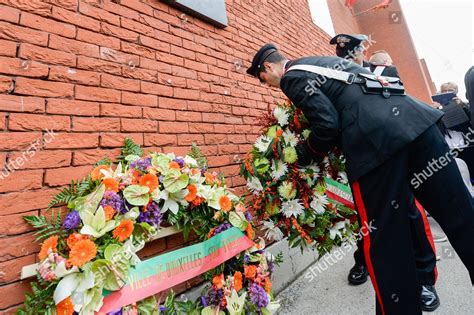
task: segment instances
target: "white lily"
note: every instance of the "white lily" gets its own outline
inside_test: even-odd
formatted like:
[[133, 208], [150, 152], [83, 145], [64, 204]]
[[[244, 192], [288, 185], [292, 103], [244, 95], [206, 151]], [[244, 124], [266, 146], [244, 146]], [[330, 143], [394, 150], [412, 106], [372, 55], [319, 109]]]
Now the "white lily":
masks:
[[[95, 283], [94, 278], [94, 274], [88, 270], [84, 272], [76, 272], [68, 275], [61, 279], [56, 288], [53, 295], [53, 298], [56, 304], [57, 304], [65, 299], [70, 296], [73, 297], [82, 294], [87, 290], [93, 287]], [[74, 303], [76, 311], [79, 311], [83, 304], [77, 301]], [[76, 310], [76, 305], [79, 308]]]
[[334, 240], [336, 236], [338, 236], [342, 239], [341, 230], [343, 230], [348, 222], [348, 220], [344, 220], [346, 221], [340, 221], [333, 225], [333, 227], [329, 230], [331, 239]]
[[161, 208], [161, 212], [164, 213], [169, 210], [174, 214], [177, 214], [179, 210], [179, 206], [180, 204], [184, 206], [188, 204], [184, 199], [187, 193], [187, 189], [180, 191], [176, 193], [169, 193], [168, 191], [164, 190], [159, 192], [158, 194], [153, 200], [158, 203], [163, 199], [164, 203]]
[[105, 216], [104, 210], [100, 205], [95, 214], [87, 210], [81, 212], [80, 216], [83, 222], [83, 226], [79, 233], [83, 234], [90, 235], [96, 238], [100, 237], [112, 230], [117, 226], [117, 221], [113, 220], [106, 221]]
[[220, 202], [220, 198], [226, 195], [225, 190], [223, 187], [219, 187], [215, 189], [214, 190], [208, 202], [209, 207], [219, 210], [221, 209]]
[[323, 214], [325, 211], [325, 206], [330, 203], [326, 195], [321, 195], [317, 193], [315, 193], [314, 195], [313, 193], [313, 198], [310, 204], [310, 207], [318, 214]]
[[247, 295], [247, 292], [246, 292], [239, 296], [235, 289], [233, 289], [231, 295], [231, 297], [226, 296], [225, 298], [227, 302], [227, 307], [226, 307], [229, 312], [230, 315], [239, 315], [243, 314], [243, 308], [245, 304], [245, 300]]
[[272, 221], [263, 221], [263, 229], [267, 230], [266, 231], [264, 235], [267, 239], [275, 241], [279, 241], [279, 240], [283, 239], [284, 235], [278, 227], [276, 227]]
[[59, 265], [58, 263], [54, 271], [56, 278], [62, 278], [70, 274], [74, 273], [79, 272], [79, 271], [78, 267], [74, 266], [70, 269], [69, 270], [67, 269], [65, 264], [66, 260], [64, 260], [59, 263]]

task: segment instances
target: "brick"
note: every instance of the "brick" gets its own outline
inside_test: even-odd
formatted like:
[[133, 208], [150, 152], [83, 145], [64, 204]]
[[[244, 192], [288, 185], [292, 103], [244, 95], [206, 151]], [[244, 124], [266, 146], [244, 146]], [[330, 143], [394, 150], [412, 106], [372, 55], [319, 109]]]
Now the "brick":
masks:
[[169, 122], [161, 121], [159, 124], [159, 132], [162, 133], [187, 133], [189, 130], [188, 123], [184, 122]]
[[95, 101], [102, 102], [120, 102], [121, 97], [120, 92], [116, 90], [103, 88], [83, 86], [79, 85], [76, 85], [75, 90], [75, 98], [81, 100]]
[[119, 90], [124, 90], [129, 91], [136, 92], [140, 91], [140, 81], [136, 80], [128, 79], [117, 76], [113, 76], [108, 74], [102, 74], [101, 79], [101, 85], [102, 87], [111, 88]]
[[73, 131], [120, 131], [120, 120], [117, 118], [101, 118], [79, 117], [74, 117], [72, 121]]
[[155, 35], [153, 36], [161, 41], [162, 41], [181, 47], [182, 45], [182, 39], [178, 37], [176, 37], [168, 33], [160, 31], [161, 30], [155, 30]]
[[172, 66], [172, 74], [175, 76], [187, 78], [192, 79], [197, 79], [197, 72], [194, 70], [189, 69], [182, 67], [176, 66]]
[[8, 77], [0, 76], [0, 93], [11, 93], [14, 89], [15, 86], [12, 78], [10, 77]]
[[154, 70], [145, 69], [127, 65], [122, 67], [122, 77], [131, 78], [132, 78], [144, 81], [157, 82], [158, 80], [158, 72]]
[[125, 104], [137, 105], [142, 106], [153, 107], [157, 107], [158, 103], [158, 99], [157, 96], [153, 95], [149, 95], [141, 94], [126, 92], [122, 92], [122, 103]]
[[144, 136], [144, 140], [145, 146], [173, 146], [177, 145], [177, 135], [173, 134], [145, 134]]
[[154, 31], [153, 27], [151, 27], [143, 23], [140, 23], [136, 21], [134, 21], [130, 19], [125, 18], [121, 18], [121, 27], [140, 33], [149, 36], [154, 36]]
[[83, 56], [78, 56], [77, 59], [77, 67], [81, 69], [90, 70], [109, 73], [112, 74], [121, 75], [122, 71], [121, 66], [118, 64], [111, 62], [93, 58], [91, 58]]
[[41, 188], [43, 179], [43, 170], [18, 170], [12, 169], [11, 171], [3, 170], [0, 174], [1, 179], [0, 182], [0, 193], [30, 189], [34, 189]]
[[205, 139], [205, 144], [224, 144], [228, 143], [228, 139], [226, 134], [206, 134], [204, 135]]
[[54, 140], [49, 143], [45, 144], [45, 149], [63, 149], [86, 148], [93, 148], [98, 146], [99, 142], [99, 134], [83, 133], [57, 133], [54, 138]]
[[174, 88], [173, 91], [174, 98], [187, 99], [193, 100], [200, 99], [200, 91], [198, 90], [183, 89], [179, 88]]
[[214, 125], [209, 123], [191, 123], [190, 121], [189, 126], [189, 132], [192, 133], [213, 133], [214, 131]]
[[72, 100], [60, 99], [48, 99], [47, 103], [46, 112], [52, 114], [76, 115], [79, 116], [98, 116], [100, 112], [98, 103]]
[[140, 90], [142, 93], [159, 95], [161, 96], [165, 96], [172, 97], [173, 95], [173, 88], [169, 86], [160, 84], [158, 84], [142, 81], [140, 85]]
[[160, 41], [150, 37], [142, 35], [139, 35], [139, 43], [145, 46], [153, 48], [160, 51], [169, 52], [170, 50], [170, 44], [162, 41]]
[[106, 11], [83, 2], [80, 2], [79, 7], [79, 12], [83, 14], [91, 17], [97, 20], [109, 23], [116, 25], [120, 25], [120, 17], [114, 14], [112, 14]]
[[64, 8], [70, 10], [76, 10], [78, 5], [78, 1], [80, 0], [64, 0], [60, 1], [54, 0], [44, 0], [45, 2], [53, 4]]
[[214, 125], [215, 129], [215, 132], [218, 133], [234, 133], [234, 126], [232, 125], [220, 124], [216, 124]]
[[97, 58], [100, 56], [99, 51], [99, 46], [87, 43], [58, 36], [51, 33], [49, 42], [48, 47], [55, 49], [72, 53], [78, 55], [83, 55], [91, 57], [95, 57]]
[[169, 64], [171, 64], [179, 66], [184, 66], [185, 62], [183, 58], [172, 54], [157, 51], [156, 54], [156, 60]]
[[[169, 28], [169, 24], [164, 21], [150, 16], [143, 15], [140, 15], [140, 20], [144, 22], [144, 24], [148, 25], [154, 28], [154, 29], [158, 29], [162, 31], [168, 32]], [[159, 4], [161, 3], [155, 2], [151, 3], [154, 4]], [[165, 4], [166, 6], [168, 5], [166, 4]]]
[[9, 129], [13, 131], [22, 131], [43, 130], [70, 131], [70, 117], [61, 116], [41, 115], [33, 114], [11, 113], [9, 119]]
[[135, 32], [127, 30], [123, 28], [108, 24], [104, 23], [101, 23], [101, 32], [108, 35], [119, 38], [126, 41], [133, 42], [138, 42], [139, 36], [139, 34]]
[[107, 10], [108, 11], [127, 18], [138, 20], [139, 18], [139, 14], [137, 11], [129, 9], [121, 5], [117, 4], [113, 2], [103, 2], [102, 4], [103, 9]]
[[166, 63], [154, 60], [155, 59], [147, 59], [149, 58], [140, 57], [140, 67], [143, 68], [148, 69], [155, 70], [161, 73], [166, 73], [171, 74], [172, 70], [172, 66]]
[[52, 169], [47, 169], [45, 175], [45, 181], [44, 179], [45, 184], [51, 187], [65, 185], [70, 184], [72, 180], [79, 180], [83, 178], [92, 171], [92, 166], [81, 166], [79, 167], [68, 167]]
[[181, 28], [171, 27], [170, 28], [170, 34], [172, 34], [178, 37], [186, 39], [192, 41], [194, 40], [194, 35], [190, 32], [187, 30]]
[[14, 41], [0, 40], [0, 55], [13, 57], [16, 56], [17, 43], [13, 42]]
[[121, 121], [121, 131], [130, 132], [155, 132], [157, 131], [158, 123], [159, 122], [147, 119], [128, 119], [122, 118]]
[[20, 16], [20, 11], [14, 8], [3, 5], [0, 5], [0, 20], [7, 21], [16, 24], [19, 22]]
[[51, 8], [52, 8], [51, 4], [46, 3], [42, 1], [29, 1], [7, 0], [2, 0], [1, 2], [6, 4], [11, 7], [14, 7], [23, 11], [26, 11], [31, 12], [45, 16], [49, 16], [51, 12]]
[[29, 169], [52, 168], [65, 166], [69, 166], [71, 162], [72, 152], [68, 151], [56, 150], [48, 150], [44, 151], [39, 150], [33, 151], [29, 155], [28, 152], [23, 152], [11, 153], [8, 158], [8, 164], [11, 164], [19, 166], [19, 169]]
[[140, 57], [138, 56], [133, 55], [124, 53], [110, 48], [104, 47], [100, 47], [100, 57], [101, 59], [111, 61], [128, 65], [132, 65], [136, 67], [140, 65]]
[[[6, 284], [15, 281], [20, 280], [21, 271], [24, 266], [30, 265], [35, 263], [36, 255], [32, 254], [18, 258], [5, 261], [0, 263], [0, 270], [8, 270], [8, 272], [4, 272], [0, 273], [0, 284]], [[27, 226], [29, 231], [32, 228], [18, 215], [14, 216], [9, 216], [5, 217], [5, 224], [2, 219], [0, 222], [0, 226], [10, 230], [18, 230], [22, 229], [26, 230]], [[31, 212], [26, 215], [32, 215], [37, 212]], [[13, 229], [10, 225], [13, 225]]]
[[186, 59], [195, 60], [196, 58], [196, 53], [192, 51], [173, 45], [171, 45], [171, 53], [178, 56], [182, 57]]
[[121, 149], [117, 148], [118, 149], [110, 150], [97, 149], [87, 150], [80, 150], [74, 152], [73, 163], [74, 166], [87, 165], [93, 165], [98, 161], [102, 159], [107, 157], [113, 160], [121, 153]]
[[46, 81], [30, 79], [19, 77], [16, 80], [15, 93], [35, 96], [56, 97], [72, 97], [74, 93], [74, 87], [72, 84]]
[[36, 113], [45, 112], [45, 99], [41, 98], [33, 97], [29, 97], [12, 95], [0, 94], [0, 110], [4, 111], [13, 112], [31, 112]]
[[141, 107], [133, 106], [126, 106], [118, 104], [108, 103], [102, 103], [100, 107], [100, 115], [103, 116], [125, 117], [129, 117], [136, 118], [142, 117], [142, 109]]
[[211, 167], [216, 167], [225, 166], [229, 164], [230, 164], [231, 161], [229, 156], [225, 155], [227, 156], [211, 156], [207, 157], [208, 161], [208, 166]]
[[202, 116], [203, 121], [207, 121], [217, 123], [224, 123], [225, 121], [225, 116], [224, 114], [216, 113], [203, 113]]
[[[0, 130], [5, 130], [6, 128], [6, 113], [0, 113]], [[3, 162], [0, 156], [0, 169], [2, 168]]]
[[197, 81], [199, 80], [186, 79], [186, 87], [189, 89], [200, 90], [208, 92], [210, 92], [210, 87], [209, 83], [205, 82]]
[[161, 85], [162, 84], [169, 86], [186, 88], [186, 78], [182, 78], [166, 74], [167, 73], [159, 73], [158, 76], [158, 81]]
[[42, 137], [41, 133], [37, 132], [4, 132], [0, 134], [0, 150], [3, 151], [18, 150], [22, 150], [28, 148], [29, 146], [37, 141], [41, 141]]
[[5, 39], [22, 42], [27, 42], [38, 45], [42, 46], [46, 46], [48, 42], [48, 33], [27, 28], [19, 26], [5, 22], [0, 22], [0, 38]]
[[136, 144], [143, 145], [143, 134], [141, 133], [102, 133], [100, 137], [100, 146], [103, 147], [122, 147], [124, 144], [124, 140], [125, 138], [129, 138], [133, 140]]
[[180, 100], [172, 98], [168, 98], [160, 97], [159, 100], [159, 107], [161, 108], [165, 108], [179, 110], [186, 110], [187, 108], [187, 101], [183, 100]]
[[30, 66], [32, 60], [39, 61], [50, 64], [56, 65], [75, 66], [76, 64], [76, 57], [74, 54], [56, 50], [33, 45], [26, 43], [20, 44], [19, 55], [20, 58], [27, 59], [24, 66]]
[[42, 30], [46, 30], [50, 33], [52, 33], [66, 37], [70, 38], [74, 38], [76, 35], [76, 28], [74, 25], [58, 22], [51, 19], [47, 19], [37, 15], [25, 12], [21, 16], [20, 25], [26, 26], [35, 29]]
[[95, 44], [100, 43], [101, 48], [102, 47], [106, 47], [114, 49], [120, 49], [120, 39], [115, 38], [111, 36], [107, 36], [93, 32], [83, 29], [78, 29], [76, 40], [83, 41], [88, 43]]
[[208, 112], [212, 111], [212, 105], [208, 103], [204, 102], [196, 101], [187, 101], [188, 106], [187, 109], [190, 110], [195, 111]]
[[183, 146], [181, 145], [185, 145], [189, 146], [193, 144], [201, 145], [204, 144], [204, 137], [203, 135], [195, 134], [181, 134], [179, 135], [178, 136], [178, 145]]
[[84, 15], [66, 10], [57, 6], [53, 6], [52, 11], [52, 16], [56, 19], [62, 21], [79, 26], [83, 28], [98, 32], [100, 29], [100, 22], [94, 19]]
[[0, 203], [2, 206], [0, 212], [1, 216], [18, 213], [22, 213], [36, 209], [46, 208], [53, 197], [61, 191], [57, 189], [44, 189], [31, 191], [19, 192], [5, 193], [7, 194], [0, 194]]
[[208, 72], [208, 65], [202, 62], [198, 62], [186, 59], [185, 62], [184, 67], [188, 69], [191, 69], [202, 72]]
[[100, 74], [96, 72], [80, 70], [75, 69], [66, 67], [62, 67], [58, 66], [58, 67], [50, 67], [49, 78], [50, 80], [68, 82], [82, 84], [87, 85], [98, 86], [100, 83]]
[[130, 8], [147, 15], [153, 16], [153, 8], [146, 4], [132, 0], [124, 0], [120, 2], [121, 4], [122, 5]]
[[[30, 282], [33, 280], [26, 280], [22, 281], [16, 282], [0, 287], [0, 295], [2, 296], [2, 300], [0, 302], [0, 309], [4, 310], [8, 307], [16, 305], [22, 303], [24, 300], [24, 294], [27, 292], [31, 293], [31, 289]], [[2, 314], [16, 314], [14, 306], [13, 308], [7, 310]], [[26, 241], [26, 237], [25, 240], [20, 243], [24, 245]], [[32, 246], [33, 245], [28, 245], [28, 251]], [[15, 245], [11, 245], [8, 247], [12, 247]], [[34, 244], [37, 246], [39, 244]]]
[[222, 144], [218, 146], [218, 151], [220, 155], [230, 154], [234, 154], [239, 153], [239, 148], [237, 144]]
[[175, 110], [170, 110], [159, 108], [144, 108], [143, 111], [143, 117], [146, 118], [158, 120], [165, 120], [172, 121], [176, 120]]
[[[39, 244], [35, 242], [35, 237], [32, 232], [25, 234], [14, 236], [7, 238], [0, 238], [0, 262], [6, 261], [11, 259], [28, 255], [39, 251]], [[4, 304], [6, 299], [1, 298], [0, 308], [2, 308], [9, 306]], [[6, 288], [3, 285], [1, 288], [2, 289]], [[6, 294], [1, 294], [4, 296]]]
[[182, 121], [199, 122], [203, 120], [202, 115], [200, 112], [184, 111], [177, 111], [176, 113], [177, 121]]
[[121, 51], [135, 55], [144, 56], [142, 57], [151, 58], [155, 58], [155, 50], [153, 49], [148, 48], [141, 45], [138, 45], [134, 43], [130, 43], [122, 41], [121, 44]]

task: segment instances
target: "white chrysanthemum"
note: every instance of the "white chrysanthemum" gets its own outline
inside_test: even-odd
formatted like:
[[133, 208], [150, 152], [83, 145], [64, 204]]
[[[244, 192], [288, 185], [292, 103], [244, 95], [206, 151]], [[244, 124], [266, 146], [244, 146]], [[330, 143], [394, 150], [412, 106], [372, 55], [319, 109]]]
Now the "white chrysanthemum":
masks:
[[247, 182], [247, 188], [255, 194], [259, 194], [257, 193], [263, 190], [263, 188], [258, 178], [254, 177], [251, 177]]
[[266, 135], [261, 135], [263, 136], [258, 137], [254, 145], [258, 151], [263, 153], [266, 152], [272, 140], [273, 139]]
[[343, 238], [342, 237], [341, 231], [342, 231], [346, 228], [346, 224], [347, 224], [350, 222], [346, 219], [345, 221], [340, 221], [334, 224], [332, 228], [330, 230], [330, 237], [333, 241], [337, 235], [339, 238]]
[[303, 214], [303, 210], [304, 208], [300, 202], [299, 199], [292, 199], [294, 200], [287, 201], [281, 204], [282, 211], [286, 217], [297, 216]]
[[273, 160], [272, 163], [271, 170], [272, 170], [271, 174], [272, 178], [277, 180], [286, 174], [288, 170], [287, 166], [283, 161], [279, 160]]
[[282, 135], [285, 142], [288, 146], [294, 147], [298, 144], [298, 140], [297, 136], [293, 132], [289, 130], [285, 130], [283, 134]]
[[277, 119], [280, 126], [284, 126], [288, 124], [289, 116], [288, 112], [283, 108], [278, 106], [274, 109], [273, 113], [276, 119]]
[[313, 196], [313, 200], [311, 201], [310, 206], [313, 210], [314, 209], [317, 214], [323, 214], [325, 211], [325, 206], [329, 203], [328, 199], [326, 195], [314, 194]]
[[271, 221], [263, 221], [263, 229], [266, 230], [264, 235], [268, 240], [273, 241], [271, 240], [278, 241], [282, 239], [283, 239], [283, 234], [279, 228], [275, 226], [273, 222]]
[[338, 181], [342, 183], [343, 184], [348, 184], [348, 180], [347, 175], [345, 172], [338, 172]]

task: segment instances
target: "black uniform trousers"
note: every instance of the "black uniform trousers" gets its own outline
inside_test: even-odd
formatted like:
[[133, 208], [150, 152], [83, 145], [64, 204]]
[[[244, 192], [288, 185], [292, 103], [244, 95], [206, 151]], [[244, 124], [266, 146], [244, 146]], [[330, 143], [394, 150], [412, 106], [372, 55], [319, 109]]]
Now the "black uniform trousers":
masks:
[[[354, 200], [360, 213], [362, 225], [373, 226], [371, 233], [365, 236], [363, 241], [366, 263], [376, 294], [377, 314], [399, 315], [422, 314], [414, 248], [412, 244], [413, 234], [408, 213], [415, 203], [415, 198], [420, 202], [440, 225], [460, 258], [468, 270], [474, 285], [474, 206], [473, 201], [463, 181], [453, 157], [448, 153], [449, 149], [438, 128], [434, 124], [412, 142], [375, 169], [351, 183], [354, 194]], [[434, 168], [433, 163], [444, 157], [449, 157], [450, 162], [442, 161], [445, 166]]]
[[[411, 205], [407, 208], [412, 239], [412, 245], [414, 250], [417, 275], [417, 278], [420, 285], [435, 285], [437, 279], [436, 256], [436, 250], [431, 231], [426, 215], [422, 206], [415, 200], [415, 204]], [[357, 243], [357, 248], [354, 254], [354, 259], [357, 265], [365, 265], [365, 259], [363, 245], [363, 238], [360, 238]], [[359, 225], [362, 226], [359, 214], [358, 216]], [[399, 205], [394, 202], [393, 207], [398, 207]]]

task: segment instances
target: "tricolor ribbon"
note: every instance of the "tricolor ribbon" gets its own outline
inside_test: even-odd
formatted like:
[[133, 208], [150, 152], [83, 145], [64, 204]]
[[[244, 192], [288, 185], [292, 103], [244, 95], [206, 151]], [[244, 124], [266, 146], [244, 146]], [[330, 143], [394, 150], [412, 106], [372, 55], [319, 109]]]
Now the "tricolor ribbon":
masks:
[[126, 305], [136, 302], [163, 291], [197, 276], [217, 266], [241, 252], [253, 246], [255, 244], [237, 228], [233, 227], [203, 242], [174, 251], [149, 259], [138, 264], [130, 273], [128, 277], [127, 282], [120, 290], [109, 293], [105, 293], [104, 303], [98, 314], [105, 314], [109, 312], [115, 311]]
[[350, 187], [340, 183], [332, 179], [325, 177], [326, 189], [326, 195], [331, 199], [344, 205], [349, 208], [354, 210], [355, 208], [352, 193]]

